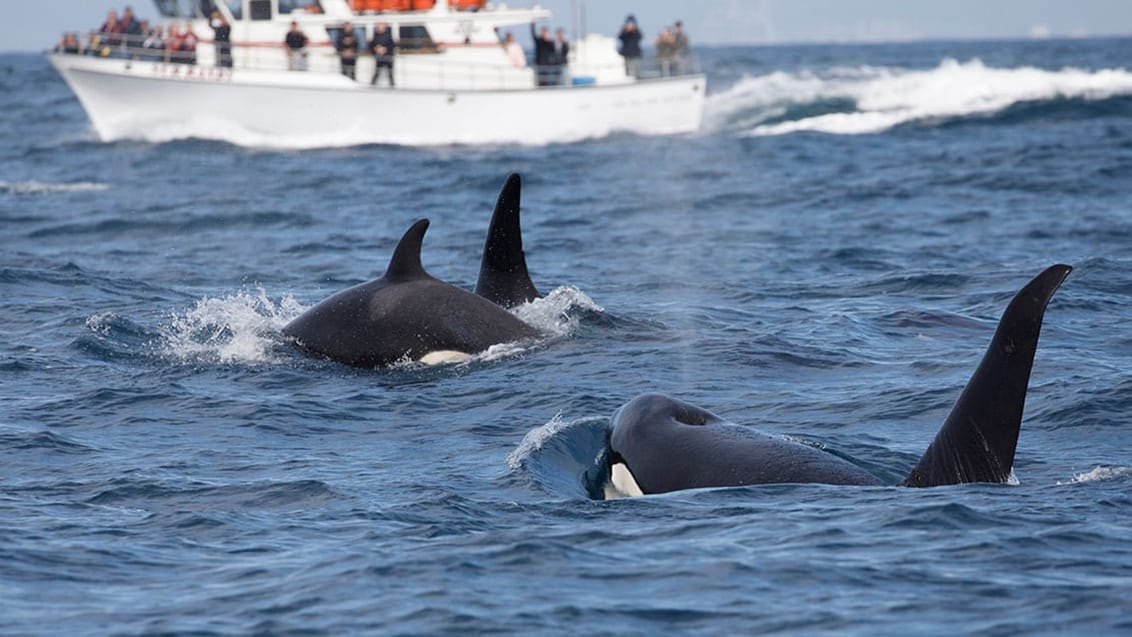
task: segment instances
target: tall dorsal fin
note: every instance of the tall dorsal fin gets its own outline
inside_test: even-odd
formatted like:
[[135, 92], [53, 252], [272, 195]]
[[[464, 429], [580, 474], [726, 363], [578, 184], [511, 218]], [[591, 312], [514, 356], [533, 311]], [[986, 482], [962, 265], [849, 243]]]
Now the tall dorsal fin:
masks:
[[500, 191], [485, 241], [479, 276], [475, 289], [475, 293], [507, 309], [540, 297], [529, 275], [522, 246], [520, 219], [521, 178], [518, 173], [510, 174]]
[[430, 224], [429, 219], [421, 219], [414, 223], [405, 233], [399, 242], [390, 261], [384, 276], [385, 279], [402, 280], [428, 277], [421, 263], [421, 249], [424, 236]]
[[1069, 265], [1054, 265], [1045, 270], [1017, 293], [1005, 311], [986, 353], [931, 445], [902, 484], [909, 486], [930, 486], [977, 482], [1006, 482], [1011, 474], [1029, 380], [1045, 310], [1050, 299], [1072, 269]]

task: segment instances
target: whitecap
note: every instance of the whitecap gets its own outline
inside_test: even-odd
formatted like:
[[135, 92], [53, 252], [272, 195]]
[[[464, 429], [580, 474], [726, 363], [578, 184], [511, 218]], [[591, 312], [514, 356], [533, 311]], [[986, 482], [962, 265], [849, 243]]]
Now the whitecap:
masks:
[[1132, 476], [1132, 467], [1108, 467], [1098, 466], [1086, 472], [1076, 474], [1068, 483], [1059, 482], [1058, 485], [1069, 484], [1076, 484], [1120, 479], [1128, 476]]
[[105, 183], [90, 182], [52, 183], [32, 180], [17, 182], [0, 181], [0, 193], [4, 193], [16, 195], [35, 195], [59, 193], [86, 192], [98, 192], [107, 190], [111, 187]]

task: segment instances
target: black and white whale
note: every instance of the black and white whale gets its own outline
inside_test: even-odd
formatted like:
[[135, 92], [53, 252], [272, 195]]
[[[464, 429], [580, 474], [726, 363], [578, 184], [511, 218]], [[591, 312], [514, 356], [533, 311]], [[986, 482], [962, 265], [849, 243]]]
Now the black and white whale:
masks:
[[[620, 408], [612, 418], [607, 453], [612, 496], [654, 494], [686, 489], [776, 483], [820, 483], [842, 485], [882, 485], [882, 480], [852, 463], [816, 448], [767, 435], [725, 420], [705, 409], [659, 394], [639, 396]], [[1001, 483], [1010, 480], [1028, 384], [1045, 310], [1051, 297], [1072, 270], [1068, 265], [1053, 265], [1029, 282], [1010, 302], [981, 361], [929, 448], [900, 485], [918, 487], [979, 482]]]
[[283, 328], [283, 335], [305, 352], [354, 366], [379, 367], [402, 361], [418, 361], [430, 364], [461, 361], [496, 344], [538, 337], [539, 332], [506, 310], [539, 297], [529, 276], [522, 247], [520, 220], [521, 177], [514, 173], [507, 178], [499, 195], [485, 241], [479, 277], [474, 293], [433, 278], [422, 267], [420, 253], [429, 220], [419, 220], [404, 234], [382, 278], [338, 292], [297, 317]]
[[402, 361], [419, 361], [429, 364], [462, 360], [497, 344], [537, 337], [539, 332], [503, 308], [485, 298], [432, 277], [421, 267], [421, 245], [430, 221], [423, 219], [413, 224], [401, 239], [383, 276], [375, 280], [338, 292], [297, 317], [283, 328], [283, 334], [303, 351], [358, 367], [379, 367]]

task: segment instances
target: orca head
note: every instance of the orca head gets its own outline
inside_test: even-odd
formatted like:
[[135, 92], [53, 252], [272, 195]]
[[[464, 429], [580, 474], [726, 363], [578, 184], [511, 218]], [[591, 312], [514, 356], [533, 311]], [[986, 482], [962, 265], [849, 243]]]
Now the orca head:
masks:
[[610, 477], [605, 489], [606, 499], [643, 495], [647, 492], [638, 481], [633, 468], [635, 463], [648, 463], [655, 467], [658, 461], [663, 464], [663, 459], [653, 458], [652, 442], [656, 436], [664, 436], [669, 432], [686, 427], [703, 427], [721, 420], [718, 416], [695, 405], [661, 394], [644, 394], [633, 399], [618, 409], [613, 415], [607, 437], [607, 463]]

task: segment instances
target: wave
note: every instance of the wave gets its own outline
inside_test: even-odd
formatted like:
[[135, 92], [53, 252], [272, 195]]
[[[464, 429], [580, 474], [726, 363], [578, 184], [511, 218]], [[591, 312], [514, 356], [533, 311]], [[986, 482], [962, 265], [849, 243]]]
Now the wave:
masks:
[[98, 192], [107, 190], [111, 187], [105, 183], [91, 182], [54, 183], [32, 180], [17, 182], [0, 181], [0, 194], [25, 195], [36, 195], [60, 193], [87, 192]]
[[606, 437], [608, 418], [591, 417], [568, 421], [558, 414], [545, 424], [529, 431], [516, 448], [507, 457], [508, 466], [513, 472], [523, 475], [541, 489], [553, 495], [569, 499], [604, 499], [603, 491], [607, 477], [605, 469]]
[[1075, 100], [1094, 102], [1132, 95], [1132, 73], [1123, 69], [1086, 70], [1073, 68], [1048, 70], [1031, 67], [1003, 68], [989, 67], [976, 58], [966, 63], [946, 58], [937, 67], [925, 70], [867, 66], [832, 69], [823, 73], [804, 71], [796, 73], [776, 72], [761, 76], [743, 78], [727, 90], [708, 97], [704, 125], [709, 130], [738, 131], [750, 136], [774, 136], [806, 131], [843, 135], [880, 133], [904, 124], [945, 122], [960, 119], [993, 117], [1021, 104]]

